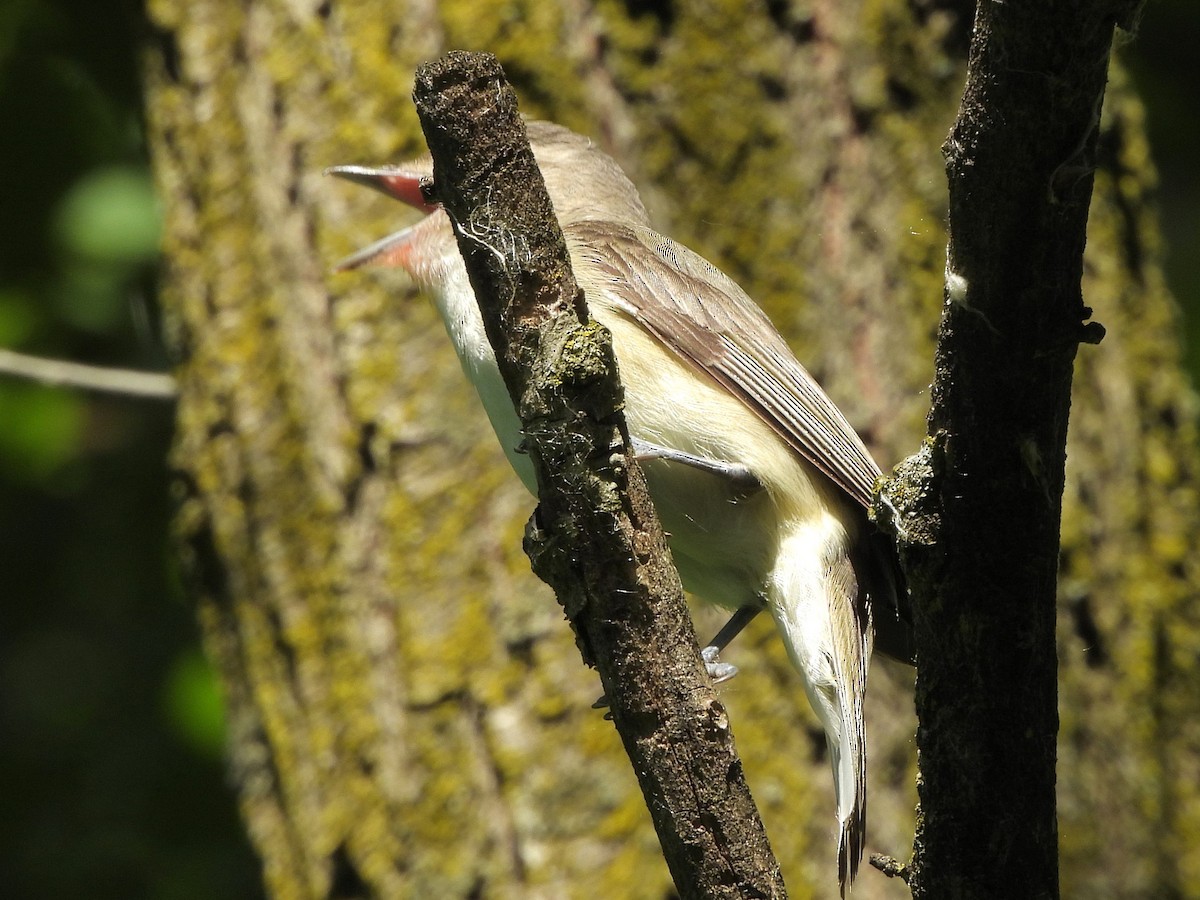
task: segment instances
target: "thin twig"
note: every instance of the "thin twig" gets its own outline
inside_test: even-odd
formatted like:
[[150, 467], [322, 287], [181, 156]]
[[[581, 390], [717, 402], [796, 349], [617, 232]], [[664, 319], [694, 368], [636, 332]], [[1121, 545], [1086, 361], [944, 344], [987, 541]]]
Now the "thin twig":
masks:
[[0, 349], [0, 373], [49, 385], [68, 387], [91, 391], [151, 399], [174, 400], [177, 395], [175, 380], [169, 374], [89, 365], [41, 357]]

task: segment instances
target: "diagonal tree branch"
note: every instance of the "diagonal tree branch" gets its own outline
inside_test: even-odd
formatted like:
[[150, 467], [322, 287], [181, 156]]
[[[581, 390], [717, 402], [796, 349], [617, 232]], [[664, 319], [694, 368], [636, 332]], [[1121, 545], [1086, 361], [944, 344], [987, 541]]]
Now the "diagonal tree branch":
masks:
[[584, 299], [572, 276], [564, 240], [517, 113], [516, 100], [494, 56], [455, 52], [418, 70], [414, 97], [435, 165], [435, 192], [449, 214], [503, 374], [522, 421], [539, 484], [539, 506], [528, 528], [526, 546], [537, 574], [553, 586], [572, 624], [584, 659], [597, 667], [619, 732], [637, 774], [676, 885], [683, 897], [783, 897], [783, 882], [743, 776], [726, 714], [704, 671], [677, 577], [628, 440], [609, 334], [588, 317]]

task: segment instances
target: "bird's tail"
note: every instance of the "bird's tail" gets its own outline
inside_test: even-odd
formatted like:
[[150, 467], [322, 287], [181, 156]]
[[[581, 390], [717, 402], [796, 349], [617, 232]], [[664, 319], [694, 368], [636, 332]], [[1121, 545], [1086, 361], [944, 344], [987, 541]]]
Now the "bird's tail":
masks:
[[843, 540], [831, 539], [827, 532], [797, 534], [795, 547], [787, 547], [781, 555], [782, 564], [776, 571], [769, 605], [795, 664], [805, 681], [806, 692], [826, 734], [834, 776], [839, 828], [838, 869], [842, 898], [848, 895], [864, 852], [866, 810], [864, 697], [873, 636], [870, 600], [860, 582]]
[[855, 733], [856, 729], [852, 721], [844, 720], [840, 748], [833, 752], [837, 798], [837, 809], [840, 827], [838, 847], [838, 871], [841, 896], [846, 897], [857, 875], [859, 865], [864, 853], [866, 812], [865, 769], [865, 743], [860, 729]]
[[829, 605], [831, 641], [830, 654], [834, 677], [830, 699], [834, 721], [827, 723], [826, 732], [831, 754], [839, 819], [838, 867], [841, 896], [845, 898], [855, 879], [865, 846], [866, 800], [866, 757], [864, 705], [867, 672], [872, 646], [871, 610], [848, 557], [841, 556], [829, 563], [825, 588]]

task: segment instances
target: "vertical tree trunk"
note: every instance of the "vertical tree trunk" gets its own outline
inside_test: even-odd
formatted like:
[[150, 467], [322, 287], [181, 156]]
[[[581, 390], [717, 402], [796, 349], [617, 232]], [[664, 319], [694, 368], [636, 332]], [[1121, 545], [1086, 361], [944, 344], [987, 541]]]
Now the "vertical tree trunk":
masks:
[[[247, 823], [275, 895], [500, 896], [663, 896], [670, 880], [613, 730], [588, 708], [597, 690], [549, 593], [529, 575], [519, 536], [532, 502], [507, 472], [431, 309], [392, 274], [329, 276], [331, 261], [402, 224], [397, 208], [320, 177], [327, 164], [402, 160], [421, 149], [410, 93], [415, 65], [450, 46], [497, 52], [528, 112], [594, 134], [643, 188], [657, 226], [721, 264], [764, 305], [887, 465], [914, 450], [926, 411], [945, 260], [946, 184], [939, 150], [960, 97], [970, 13], [958, 4], [656, 4], [651, 13], [577, 0], [509, 4], [150, 2], [157, 40], [148, 57], [150, 134], [168, 221], [166, 298], [182, 391], [177, 442], [180, 527], [209, 650], [226, 683], [232, 728], [231, 764]], [[1200, 880], [1197, 687], [1194, 535], [1200, 531], [1194, 398], [1180, 372], [1176, 314], [1163, 287], [1140, 110], [1117, 71], [1106, 103], [1083, 293], [1109, 337], [1079, 357], [1068, 456], [1059, 623], [1062, 727], [1059, 800], [1064, 895], [1168, 896]], [[793, 895], [836, 893], [830, 780], [817, 726], [768, 623], [761, 622], [732, 653], [743, 673], [723, 691], [756, 798]], [[905, 856], [913, 834], [912, 673], [882, 661], [873, 668], [868, 714], [871, 809], [868, 849]], [[865, 871], [854, 895], [903, 897], [904, 886]]]

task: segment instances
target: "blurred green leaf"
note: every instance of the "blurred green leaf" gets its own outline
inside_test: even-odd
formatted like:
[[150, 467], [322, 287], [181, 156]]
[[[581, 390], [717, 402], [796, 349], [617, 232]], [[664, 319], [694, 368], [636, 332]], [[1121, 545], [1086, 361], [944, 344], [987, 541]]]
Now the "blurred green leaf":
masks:
[[68, 392], [27, 384], [0, 384], [0, 467], [8, 475], [22, 480], [39, 481], [50, 477], [65, 463], [75, 456], [80, 445], [85, 407], [79, 397]]
[[114, 166], [94, 169], [70, 189], [55, 212], [55, 230], [60, 248], [58, 278], [49, 293], [60, 318], [78, 328], [97, 333], [110, 332], [128, 317], [127, 288], [137, 268], [157, 256], [161, 224], [158, 205], [146, 167]]
[[215, 673], [205, 657], [198, 651], [190, 649], [178, 656], [167, 676], [164, 688], [164, 702], [166, 717], [173, 731], [190, 747], [202, 756], [217, 759], [222, 757], [226, 740], [223, 697]]
[[76, 183], [61, 202], [56, 215], [56, 229], [63, 249], [90, 261], [134, 264], [152, 259], [158, 252], [161, 224], [158, 204], [148, 171], [143, 167], [117, 166], [96, 169]]

